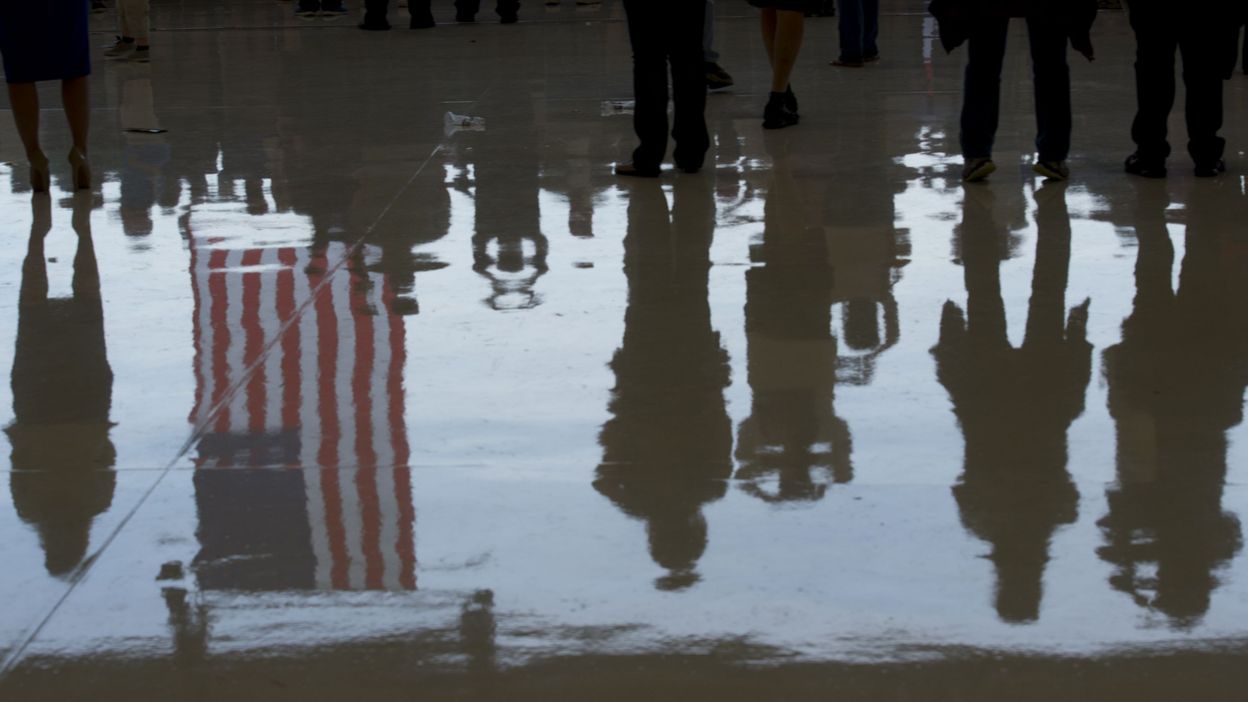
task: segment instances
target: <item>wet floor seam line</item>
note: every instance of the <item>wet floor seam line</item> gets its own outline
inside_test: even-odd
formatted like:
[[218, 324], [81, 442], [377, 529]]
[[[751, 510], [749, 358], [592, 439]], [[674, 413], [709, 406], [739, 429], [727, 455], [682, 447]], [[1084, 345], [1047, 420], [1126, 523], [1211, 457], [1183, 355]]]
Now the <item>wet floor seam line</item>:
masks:
[[[84, 579], [96, 561], [102, 557], [111, 545], [168, 475], [175, 470], [177, 464], [216, 416], [237, 394], [246, 382], [267, 359], [272, 350], [335, 276], [348, 264], [352, 255], [370, 236], [435, 157], [445, 149], [447, 135], [425, 158], [373, 221], [353, 243], [348, 246], [344, 255], [326, 274], [321, 282], [312, 288], [307, 298], [265, 347], [255, 362], [248, 367], [222, 400], [210, 410], [203, 422], [195, 428], [185, 444], [160, 472], [154, 481], [108, 535], [93, 555], [76, 569], [65, 591], [48, 610], [18, 641], [0, 663], [0, 683], [16, 667], [30, 646]], [[493, 88], [488, 86], [473, 104], [479, 104]]]

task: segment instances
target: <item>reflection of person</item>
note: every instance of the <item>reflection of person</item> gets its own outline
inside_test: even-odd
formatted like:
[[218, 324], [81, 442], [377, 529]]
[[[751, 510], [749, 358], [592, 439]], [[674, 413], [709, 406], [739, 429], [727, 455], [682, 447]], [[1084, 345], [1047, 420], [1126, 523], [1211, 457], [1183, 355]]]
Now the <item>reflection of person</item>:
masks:
[[1139, 241], [1134, 309], [1123, 325], [1122, 341], [1105, 352], [1104, 363], [1109, 389], [1109, 407], [1116, 424], [1118, 440], [1118, 481], [1108, 494], [1109, 513], [1099, 522], [1107, 542], [1098, 553], [1116, 568], [1109, 582], [1142, 606], [1162, 612], [1180, 626], [1194, 625], [1209, 608], [1211, 593], [1219, 585], [1214, 570], [1228, 562], [1242, 545], [1239, 520], [1222, 509], [1221, 500], [1227, 469], [1227, 430], [1242, 422], [1242, 403], [1248, 380], [1248, 325], [1244, 308], [1248, 284], [1242, 273], [1248, 262], [1248, 245], [1234, 218], [1248, 203], [1238, 194], [1222, 203], [1201, 199], [1200, 190], [1187, 209], [1191, 216], [1177, 292], [1172, 285], [1174, 251], [1165, 222], [1165, 194], [1140, 193], [1134, 225]]
[[704, 179], [681, 179], [676, 183], [670, 221], [667, 202], [657, 182], [638, 183], [631, 193], [624, 259], [629, 288], [623, 343], [610, 364], [617, 380], [609, 410], [613, 416], [602, 428], [603, 461], [593, 486], [629, 515], [646, 522], [652, 558], [670, 572], [655, 583], [660, 589], [681, 589], [698, 581], [695, 568], [707, 545], [707, 526], [701, 507], [724, 496], [731, 471], [732, 431], [722, 395], [729, 378], [728, 358], [712, 325], [708, 298], [709, 256], [715, 213], [711, 184]]
[[[839, 344], [832, 331], [835, 278], [823, 227], [802, 217], [806, 203], [818, 200], [793, 177], [785, 154], [777, 151], [770, 187], [765, 199], [763, 239], [750, 248], [753, 265], [746, 273], [747, 297], [745, 312], [748, 353], [748, 378], [753, 397], [750, 417], [740, 425], [737, 457], [742, 463], [736, 477], [745, 481], [746, 491], [768, 501], [811, 500], [823, 497], [827, 482], [848, 482], [852, 477], [849, 425], [833, 411]], [[764, 489], [772, 475], [777, 483], [773, 490]], [[822, 474], [822, 480], [815, 480], [814, 472]]]
[[631, 162], [616, 164], [616, 175], [650, 177], [657, 176], [666, 153], [668, 138], [668, 71], [670, 66], [674, 121], [672, 133], [676, 143], [673, 158], [678, 168], [687, 172], [696, 172], [702, 167], [710, 142], [705, 120], [707, 82], [704, 68], [702, 40], [706, 8], [703, 0], [679, 0], [666, 4], [645, 0], [624, 0], [632, 49], [635, 102], [634, 128], [640, 143], [633, 153]]
[[[144, 236], [150, 234], [153, 228], [151, 209], [157, 202], [162, 174], [170, 159], [171, 149], [164, 135], [125, 131], [124, 136], [124, 164], [120, 174], [121, 191], [119, 212], [122, 220], [123, 230], [129, 236]], [[120, 116], [123, 129], [150, 129], [159, 127], [154, 107], [154, 98], [150, 74], [145, 68], [123, 82]]]
[[1175, 99], [1175, 52], [1182, 53], [1189, 153], [1195, 164], [1197, 177], [1213, 177], [1224, 171], [1223, 154], [1226, 142], [1218, 134], [1223, 122], [1223, 79], [1231, 77], [1235, 64], [1237, 44], [1237, 21], [1230, 9], [1233, 3], [1210, 3], [1207, 7], [1179, 9], [1145, 0], [1136, 0], [1127, 4], [1137, 43], [1136, 63], [1137, 111], [1132, 127], [1132, 137], [1138, 149], [1126, 161], [1125, 168], [1128, 173], [1145, 177], [1164, 177], [1170, 148], [1167, 138], [1169, 115]]
[[74, 144], [69, 155], [75, 189], [89, 189], [91, 184], [90, 168], [87, 162], [89, 117], [88, 76], [91, 72], [88, 38], [88, 5], [82, 0], [40, 0], [36, 2], [0, 2], [0, 47], [14, 120], [30, 164], [31, 186], [38, 193], [49, 188], [49, 164], [39, 142], [39, 99], [35, 83], [42, 81], [60, 80], [63, 105]]
[[98, 269], [89, 226], [91, 195], [83, 192], [75, 197], [73, 219], [78, 241], [73, 267], [72, 297], [65, 299], [50, 299], [44, 240], [50, 228], [50, 203], [46, 195], [35, 199], [36, 214], [23, 268], [16, 347], [12, 375], [14, 423], [5, 430], [12, 446], [11, 491], [19, 516], [38, 530], [45, 553], [47, 571], [55, 576], [68, 574], [85, 558], [92, 520], [110, 507], [115, 485], [113, 467], [116, 452], [109, 438], [111, 397], [113, 376], [107, 357]]
[[999, 270], [1005, 235], [991, 211], [991, 192], [968, 189], [963, 222], [959, 233], [967, 292], [966, 313], [951, 301], [944, 304], [938, 345], [933, 349], [939, 379], [949, 393], [966, 442], [964, 473], [953, 491], [966, 529], [993, 546], [989, 557], [997, 572], [996, 609], [1002, 620], [1017, 624], [1038, 619], [1050, 539], [1057, 527], [1075, 522], [1079, 495], [1067, 472], [1067, 429], [1084, 410], [1084, 394], [1090, 379], [1091, 346], [1086, 339], [1087, 300], [1064, 317], [1071, 239], [1064, 187], [1059, 183], [1038, 191], [1036, 260], [1023, 344], [1016, 349], [1009, 343]]

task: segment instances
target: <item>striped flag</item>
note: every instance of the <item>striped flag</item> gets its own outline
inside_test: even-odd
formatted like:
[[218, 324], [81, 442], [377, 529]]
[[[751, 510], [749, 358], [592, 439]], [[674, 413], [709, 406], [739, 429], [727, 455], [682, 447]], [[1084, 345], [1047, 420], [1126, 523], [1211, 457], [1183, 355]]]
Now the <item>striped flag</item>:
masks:
[[[194, 297], [195, 403], [189, 419], [201, 431], [194, 460], [201, 550], [195, 563], [202, 587], [251, 590], [320, 589], [345, 590], [415, 590], [414, 513], [404, 408], [405, 331], [402, 318], [388, 313], [395, 294], [384, 275], [366, 270], [367, 248], [354, 251], [338, 242], [312, 247], [226, 248], [224, 240], [191, 238], [191, 268]], [[347, 268], [330, 275], [329, 265], [350, 255]], [[310, 298], [318, 290], [311, 304], [299, 314], [299, 305]]]

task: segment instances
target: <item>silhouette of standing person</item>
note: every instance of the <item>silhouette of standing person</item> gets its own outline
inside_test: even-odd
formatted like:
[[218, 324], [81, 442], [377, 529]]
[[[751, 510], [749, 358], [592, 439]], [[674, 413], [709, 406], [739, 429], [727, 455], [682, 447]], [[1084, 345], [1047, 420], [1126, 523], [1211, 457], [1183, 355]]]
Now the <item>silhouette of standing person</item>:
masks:
[[1137, 42], [1136, 63], [1137, 111], [1130, 131], [1138, 149], [1125, 161], [1125, 170], [1131, 174], [1152, 178], [1166, 177], [1170, 146], [1167, 140], [1169, 116], [1175, 100], [1175, 52], [1182, 54], [1188, 146], [1197, 177], [1213, 177], [1224, 171], [1225, 140], [1218, 135], [1223, 123], [1223, 81], [1231, 77], [1236, 63], [1238, 18], [1231, 8], [1236, 3], [1220, 2], [1182, 9], [1149, 0], [1134, 0], [1128, 3], [1130, 20]]
[[1134, 226], [1139, 240], [1134, 310], [1123, 323], [1122, 341], [1104, 352], [1104, 368], [1109, 387], [1109, 408], [1116, 424], [1118, 481], [1107, 491], [1109, 513], [1098, 522], [1106, 540], [1098, 555], [1116, 568], [1109, 581], [1114, 588], [1131, 596], [1141, 606], [1164, 613], [1178, 627], [1194, 626], [1208, 610], [1212, 592], [1219, 585], [1215, 571], [1230, 560], [1243, 545], [1240, 522], [1220, 506], [1227, 472], [1227, 430], [1242, 422], [1244, 392], [1248, 382], [1248, 325], [1244, 301], [1248, 299], [1248, 241], [1229, 214], [1244, 211], [1245, 198], [1237, 195], [1222, 203], [1201, 198], [1200, 191], [1190, 204], [1186, 245], [1177, 292], [1171, 283], [1175, 252], [1165, 222], [1165, 193], [1147, 192], [1137, 197]]
[[633, 72], [635, 100], [634, 129], [641, 144], [633, 151], [631, 162], [616, 164], [615, 173], [621, 176], [657, 177], [666, 153], [668, 140], [669, 64], [671, 77], [671, 97], [674, 104], [674, 122], [672, 132], [676, 145], [673, 158], [678, 168], [691, 173], [701, 169], [710, 144], [705, 118], [707, 84], [702, 45], [706, 7], [705, 0], [676, 0], [667, 4], [646, 0], [624, 0], [633, 57]]
[[1014, 624], [1038, 620], [1043, 592], [1043, 576], [1054, 531], [1076, 520], [1079, 495], [1067, 472], [1067, 429], [1082, 414], [1091, 370], [1091, 346], [1086, 339], [1087, 300], [1066, 315], [1065, 297], [1071, 249], [1071, 231], [1062, 184], [1042, 188], [1037, 194], [1037, 250], [1023, 344], [1016, 348], [1009, 343], [999, 267], [1007, 248], [1006, 230], [995, 221], [990, 192], [968, 189], [959, 235], [967, 292], [966, 313], [951, 301], [944, 303], [938, 344], [933, 349], [939, 381], [948, 391], [965, 438], [964, 472], [953, 491], [965, 529], [989, 544], [997, 578], [995, 606], [1001, 620]]
[[722, 394], [729, 381], [728, 357], [712, 324], [708, 299], [709, 251], [714, 229], [715, 210], [711, 183], [703, 179], [681, 179], [675, 184], [671, 214], [659, 183], [649, 181], [636, 184], [631, 193], [624, 259], [629, 288], [623, 343], [610, 364], [617, 380], [609, 408], [612, 416], [601, 431], [603, 458], [593, 486], [627, 514], [646, 523], [652, 559], [669, 572], [656, 581], [656, 587], [673, 591], [697, 583], [696, 565], [707, 547], [707, 526], [701, 507], [724, 496], [732, 468], [732, 430]]
[[50, 199], [45, 195], [34, 198], [35, 215], [22, 272], [16, 347], [11, 378], [15, 421], [5, 431], [12, 447], [10, 485], [18, 516], [37, 529], [45, 554], [47, 572], [56, 576], [67, 576], [86, 558], [93, 519], [110, 507], [115, 487], [115, 449], [109, 438], [113, 375], [107, 358], [99, 275], [90, 229], [91, 194], [87, 191], [74, 197], [73, 225], [79, 241], [73, 263], [72, 297], [65, 299], [50, 298], [44, 241], [51, 228]]

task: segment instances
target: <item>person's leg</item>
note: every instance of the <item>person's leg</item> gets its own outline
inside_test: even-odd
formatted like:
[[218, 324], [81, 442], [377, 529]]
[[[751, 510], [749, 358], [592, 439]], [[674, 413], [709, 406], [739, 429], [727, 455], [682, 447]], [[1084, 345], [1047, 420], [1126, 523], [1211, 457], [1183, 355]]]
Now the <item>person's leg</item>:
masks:
[[774, 40], [769, 53], [772, 65], [772, 74], [771, 93], [784, 93], [789, 89], [791, 75], [802, 44], [804, 29], [804, 17], [803, 12], [783, 10], [776, 11]]
[[848, 63], [860, 63], [864, 57], [863, 36], [863, 0], [839, 0], [839, 20], [838, 25], [840, 44], [839, 60]]
[[707, 4], [699, 0], [677, 0], [669, 4], [671, 15], [667, 31], [667, 50], [671, 66], [674, 119], [673, 135], [676, 142], [674, 158], [679, 168], [689, 171], [701, 169], [710, 143], [705, 117], [706, 93], [706, 74], [703, 62], [703, 45], [701, 41]]
[[388, 0], [365, 0], [365, 11], [360, 27], [368, 29], [389, 29], [390, 25], [388, 21]]
[[88, 140], [90, 120], [90, 106], [87, 75], [62, 81], [62, 97], [64, 110], [69, 126], [72, 140], [73, 148], [85, 156], [88, 152]]
[[665, 8], [652, 0], [624, 0], [624, 4], [633, 54], [633, 71], [635, 100], [634, 127], [640, 143], [633, 153], [633, 163], [641, 171], [657, 170], [665, 155], [667, 147], [668, 119], [667, 115], [668, 103], [667, 56], [661, 39], [667, 17]]
[[880, 9], [878, 0], [863, 0], [863, 53], [864, 59], [871, 59], [878, 58], [879, 54], [878, 42]]
[[433, 18], [431, 6], [431, 0], [408, 0], [409, 27], [414, 29], [423, 28], [431, 28], [437, 25]]
[[1129, 5], [1130, 22], [1136, 36], [1137, 50], [1135, 69], [1137, 96], [1137, 112], [1132, 125], [1132, 137], [1137, 146], [1137, 155], [1146, 162], [1164, 162], [1171, 152], [1167, 139], [1167, 122], [1175, 97], [1175, 83], [1174, 64], [1177, 40], [1167, 13], [1150, 4], [1136, 2]]
[[716, 64], [719, 59], [719, 54], [715, 49], [715, 25], [714, 0], [706, 0], [704, 10], [704, 21], [702, 34], [703, 48], [703, 59], [705, 63], [712, 64]]
[[965, 159], [991, 158], [999, 117], [1000, 78], [1005, 54], [1009, 20], [1002, 18], [980, 18], [971, 24], [968, 41], [968, 63], [965, 71], [964, 100], [961, 116], [961, 128], [960, 139], [962, 152]]
[[1189, 140], [1187, 150], [1198, 167], [1210, 167], [1222, 159], [1226, 142], [1218, 134], [1223, 125], [1224, 82], [1215, 43], [1209, 39], [1223, 29], [1215, 26], [1200, 26], [1203, 22], [1196, 25], [1185, 27], [1179, 45], [1183, 62], [1183, 78], [1186, 89], [1185, 114]]
[[125, 4], [127, 8], [126, 16], [130, 31], [127, 35], [134, 38], [137, 47], [148, 47], [150, 43], [150, 0], [119, 0], [119, 4]]
[[456, 21], [461, 22], [470, 22], [475, 21], [475, 17], [479, 10], [480, 6], [480, 0], [455, 0], [454, 5], [456, 9]]
[[16, 127], [28, 160], [32, 163], [37, 163], [45, 160], [40, 144], [39, 133], [40, 129], [39, 120], [39, 100], [36, 84], [32, 83], [8, 84], [9, 97]]
[[1071, 143], [1072, 119], [1070, 73], [1067, 61], [1067, 34], [1061, 20], [1032, 17], [1027, 20], [1032, 61], [1037, 129], [1036, 145], [1039, 162], [1062, 162], [1068, 157]]
[[766, 53], [768, 58], [769, 66], [774, 66], [775, 58], [775, 41], [777, 32], [778, 16], [778, 11], [773, 8], [762, 8], [760, 11], [760, 25], [764, 47]]

